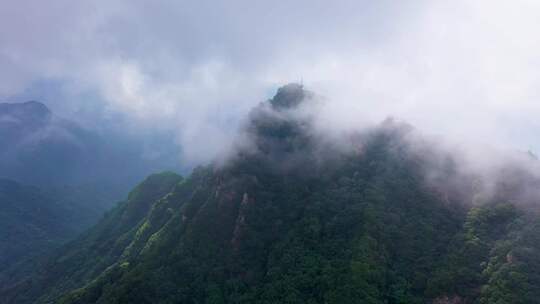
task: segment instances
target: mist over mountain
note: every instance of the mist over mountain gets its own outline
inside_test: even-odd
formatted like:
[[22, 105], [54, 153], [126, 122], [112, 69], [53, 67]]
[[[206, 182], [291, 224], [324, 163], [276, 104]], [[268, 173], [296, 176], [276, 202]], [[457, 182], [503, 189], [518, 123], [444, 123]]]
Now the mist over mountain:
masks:
[[82, 169], [89, 156], [84, 153], [90, 153], [95, 151], [84, 152], [97, 142], [91, 134], [71, 123], [57, 119], [44, 104], [33, 101], [22, 103], [0, 103], [0, 131], [2, 135], [1, 156], [1, 172], [2, 176], [21, 180], [28, 183], [47, 184], [57, 182], [58, 179], [66, 182], [74, 177], [74, 171]]
[[150, 303], [177, 304], [299, 303], [448, 304], [540, 304], [540, 137], [540, 58], [540, 0], [375, 1], [359, 0], [332, 1], [120, 0], [19, 0], [2, 2], [0, 20], [0, 304]]
[[330, 137], [316, 127], [316, 96], [295, 83], [280, 88], [271, 100], [261, 103], [251, 111], [231, 152], [214, 163], [197, 168], [185, 178], [169, 172], [150, 176], [138, 186], [96, 226], [52, 255], [27, 279], [0, 282], [0, 298], [5, 303], [476, 303], [538, 303], [540, 278], [540, 217], [531, 205], [539, 197], [526, 189], [536, 187], [533, 158], [509, 163], [496, 177], [473, 171], [460, 161], [461, 156], [442, 149], [425, 139], [410, 125], [390, 119], [370, 128]]
[[[96, 184], [114, 191], [114, 196], [122, 196], [139, 180], [151, 172], [166, 169], [179, 169], [178, 154], [147, 156], [138, 138], [110, 130], [108, 134], [85, 128], [72, 121], [56, 117], [44, 104], [34, 101], [20, 103], [0, 103], [0, 176], [39, 186], [56, 187]], [[163, 147], [163, 151], [167, 151], [167, 147]]]

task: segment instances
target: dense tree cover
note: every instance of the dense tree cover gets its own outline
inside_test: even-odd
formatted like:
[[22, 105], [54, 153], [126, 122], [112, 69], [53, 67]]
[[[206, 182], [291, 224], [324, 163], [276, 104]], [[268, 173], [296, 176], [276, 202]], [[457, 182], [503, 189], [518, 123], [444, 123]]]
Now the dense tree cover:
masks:
[[[34, 277], [0, 293], [7, 303], [332, 303], [538, 303], [540, 220], [510, 203], [496, 201], [473, 207], [458, 201], [467, 199], [466, 191], [447, 192], [451, 187], [435, 187], [426, 181], [425, 171], [426, 159], [407, 152], [410, 143], [403, 139], [408, 128], [389, 122], [361, 137], [357, 145], [345, 152], [322, 145], [310, 131], [310, 120], [299, 120], [286, 112], [300, 102], [275, 99], [296, 96], [307, 97], [300, 86], [287, 86], [268, 104], [264, 104], [252, 111], [246, 132], [253, 145], [225, 164], [200, 167], [185, 179], [170, 173], [151, 176], [134, 190], [128, 198], [85, 235], [58, 252]], [[443, 179], [453, 174], [451, 162], [446, 162], [447, 170], [436, 178]]]
[[65, 228], [65, 222], [60, 221], [60, 217], [67, 214], [62, 212], [62, 207], [48, 195], [37, 188], [23, 185], [10, 180], [0, 179], [0, 269], [7, 269], [13, 262], [17, 263], [19, 259], [30, 254], [35, 251], [36, 254], [49, 248], [67, 237], [66, 233], [70, 230]]
[[50, 293], [52, 299], [67, 289], [73, 288], [84, 282], [93, 279], [119, 259], [126, 246], [134, 236], [139, 222], [149, 211], [153, 202], [170, 191], [174, 185], [180, 181], [181, 177], [173, 173], [166, 172], [161, 174], [150, 176], [130, 193], [127, 200], [106, 214], [99, 224], [83, 234], [79, 238], [60, 249], [58, 254], [51, 260], [45, 261], [33, 278], [28, 280], [3, 282], [4, 294], [0, 298], [4, 301], [17, 303], [32, 302], [31, 299], [41, 293], [44, 286], [54, 282], [57, 286], [51, 286]]
[[34, 267], [39, 257], [58, 247], [98, 221], [109, 204], [110, 198], [105, 191], [98, 191], [97, 189], [81, 187], [65, 187], [46, 190], [5, 179], [0, 179], [0, 287], [9, 284], [23, 276]]

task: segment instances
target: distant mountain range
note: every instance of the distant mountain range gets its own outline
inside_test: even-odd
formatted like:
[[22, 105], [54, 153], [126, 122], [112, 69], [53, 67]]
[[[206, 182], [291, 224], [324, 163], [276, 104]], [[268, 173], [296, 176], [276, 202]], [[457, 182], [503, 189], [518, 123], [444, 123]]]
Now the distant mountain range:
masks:
[[168, 172], [150, 176], [130, 193], [128, 197], [95, 226], [48, 258], [26, 279], [0, 281], [0, 303], [215, 303], [431, 303], [435, 304], [496, 303], [540, 303], [540, 215], [531, 204], [539, 199], [534, 191], [526, 193], [526, 187], [539, 185], [537, 178], [517, 169], [503, 172], [491, 185], [493, 195], [481, 195], [479, 177], [462, 175], [451, 155], [438, 152], [427, 142], [409, 140], [415, 129], [407, 125], [389, 120], [371, 129], [345, 136], [341, 142], [322, 140], [313, 127], [311, 117], [295, 114], [300, 104], [309, 107], [312, 94], [299, 85], [291, 84], [279, 89], [275, 97], [252, 110], [244, 130], [245, 140], [229, 161], [197, 168], [187, 178]]
[[96, 152], [98, 143], [98, 139], [89, 132], [70, 122], [56, 118], [45, 105], [32, 101], [23, 103], [6, 103], [0, 104], [0, 174], [4, 177], [18, 180], [29, 183], [51, 185], [57, 183], [76, 182], [72, 179], [79, 179], [79, 175], [84, 175], [85, 167], [89, 167], [88, 163]]
[[138, 181], [151, 172], [166, 169], [178, 169], [177, 155], [168, 155], [163, 158], [150, 159], [143, 157], [144, 151], [139, 139], [112, 132], [103, 134], [83, 128], [75, 122], [57, 117], [42, 103], [31, 101], [22, 103], [0, 103], [0, 177], [7, 178], [39, 186], [57, 186], [91, 184], [114, 186], [117, 190], [117, 196], [121, 197]]

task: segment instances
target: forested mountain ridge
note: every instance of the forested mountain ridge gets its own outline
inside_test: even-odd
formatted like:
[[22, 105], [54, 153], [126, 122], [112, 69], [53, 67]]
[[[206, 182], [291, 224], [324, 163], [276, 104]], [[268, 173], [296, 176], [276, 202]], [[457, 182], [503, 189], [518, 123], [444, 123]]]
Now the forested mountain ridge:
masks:
[[[273, 99], [261, 104], [252, 111], [246, 124], [244, 138], [236, 152], [228, 161], [198, 168], [186, 179], [170, 173], [151, 176], [131, 193], [127, 199], [84, 235], [57, 252], [32, 278], [4, 288], [0, 293], [4, 303], [457, 303], [539, 303], [540, 295], [540, 223], [538, 215], [525, 209], [517, 202], [521, 197], [511, 190], [512, 182], [499, 194], [491, 196], [478, 205], [472, 205], [476, 194], [472, 178], [458, 176], [451, 161], [440, 163], [438, 158], [421, 152], [407, 139], [412, 131], [409, 126], [388, 120], [376, 128], [348, 137], [350, 144], [343, 148], [321, 140], [313, 127], [309, 112], [296, 112], [299, 107], [308, 107], [314, 95], [299, 85], [292, 84], [281, 88]], [[427, 168], [435, 164], [446, 169], [427, 179]]]
[[[173, 173], [163, 173], [158, 175], [153, 175], [149, 177], [129, 194], [128, 199], [107, 213], [99, 225], [82, 234], [79, 238], [59, 250], [60, 261], [53, 260], [47, 261], [31, 280], [14, 281], [9, 279], [0, 281], [0, 290], [20, 289], [21, 294], [17, 295], [16, 303], [28, 301], [33, 298], [42, 287], [41, 285], [55, 279], [65, 288], [83, 282], [105, 270], [118, 256], [119, 251], [115, 244], [120, 238], [125, 240], [117, 246], [121, 246], [130, 241], [134, 229], [140, 220], [144, 217], [151, 207], [153, 202], [171, 190], [172, 186], [182, 178]], [[0, 298], [4, 302], [11, 302], [11, 295], [9, 291]], [[70, 277], [56, 277], [60, 274]], [[62, 265], [61, 269], [56, 266]], [[33, 283], [38, 280], [38, 284]]]

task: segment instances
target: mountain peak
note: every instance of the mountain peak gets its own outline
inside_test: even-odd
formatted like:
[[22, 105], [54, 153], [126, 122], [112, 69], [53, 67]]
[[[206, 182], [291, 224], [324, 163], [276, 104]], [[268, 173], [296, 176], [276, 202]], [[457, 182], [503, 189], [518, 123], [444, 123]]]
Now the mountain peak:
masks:
[[252, 110], [247, 128], [247, 132], [250, 136], [252, 142], [261, 154], [270, 159], [281, 161], [305, 150], [311, 144], [310, 135], [311, 124], [309, 118], [302, 115], [295, 115], [294, 112], [302, 103], [312, 97], [312, 93], [304, 89], [303, 85], [295, 83], [290, 83], [279, 88], [275, 96], [266, 103], [261, 104]]
[[278, 110], [295, 108], [311, 95], [308, 91], [305, 90], [302, 84], [294, 83], [290, 83], [283, 86], [278, 89], [276, 95], [269, 101], [274, 109]]
[[16, 103], [0, 103], [0, 116], [7, 116], [23, 121], [44, 121], [48, 119], [52, 116], [52, 112], [48, 108], [47, 106], [40, 102], [34, 101], [26, 101], [28, 102]]
[[38, 101], [33, 100], [29, 100], [31, 101], [28, 101], [21, 103], [21, 105], [27, 108], [41, 111], [46, 112], [50, 112], [50, 111], [46, 105]]

